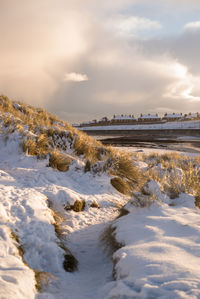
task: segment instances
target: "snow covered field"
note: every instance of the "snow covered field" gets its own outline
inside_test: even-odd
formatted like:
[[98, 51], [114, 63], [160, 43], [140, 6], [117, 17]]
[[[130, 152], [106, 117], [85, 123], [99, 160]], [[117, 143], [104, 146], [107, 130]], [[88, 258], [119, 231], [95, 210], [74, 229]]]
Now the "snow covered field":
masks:
[[161, 124], [157, 124], [137, 125], [119, 125], [103, 126], [83, 127], [79, 128], [80, 130], [89, 131], [96, 130], [94, 131], [103, 130], [148, 130], [153, 130], [172, 129], [200, 129], [200, 121], [198, 120], [194, 121], [189, 121], [169, 122]]
[[[194, 203], [194, 198], [191, 194], [183, 193], [173, 199], [169, 198], [156, 181], [151, 181], [146, 187], [146, 195], [143, 196], [145, 200], [150, 196], [157, 198], [150, 204], [142, 204], [136, 197], [129, 198], [116, 191], [110, 184], [110, 179], [106, 174], [94, 175], [89, 172], [83, 173], [83, 162], [77, 159], [71, 166], [68, 172], [59, 172], [47, 166], [48, 160], [38, 160], [33, 157], [20, 153], [19, 142], [19, 135], [14, 133], [5, 143], [2, 135], [0, 139], [1, 154], [0, 161], [0, 192], [1, 196], [0, 209], [0, 299], [25, 298], [49, 299], [124, 298], [200, 298], [200, 214]], [[116, 240], [123, 246], [113, 254], [115, 279], [112, 276], [113, 265], [111, 260], [104, 250], [100, 240], [102, 233], [109, 225], [113, 225]], [[74, 272], [66, 272], [63, 267], [65, 252], [61, 246], [68, 248], [78, 261], [78, 270]], [[73, 204], [77, 199], [86, 201], [85, 211], [79, 213], [65, 209], [69, 204]], [[118, 215], [118, 206], [126, 204], [125, 208], [130, 214], [115, 220]], [[39, 293], [35, 286], [37, 274], [39, 272], [42, 288]], [[59, 234], [55, 230], [55, 214], [59, 215]], [[144, 173], [147, 168], [146, 162], [139, 162], [138, 165]], [[93, 201], [98, 203], [101, 209], [90, 207]]]

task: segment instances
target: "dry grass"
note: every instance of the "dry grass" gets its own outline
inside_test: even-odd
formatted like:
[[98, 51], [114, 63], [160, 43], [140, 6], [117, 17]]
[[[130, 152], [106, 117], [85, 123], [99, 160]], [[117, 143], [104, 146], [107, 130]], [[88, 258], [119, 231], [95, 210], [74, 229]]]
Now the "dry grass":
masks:
[[111, 163], [110, 173], [113, 175], [115, 175], [126, 179], [136, 184], [138, 184], [138, 183], [141, 178], [141, 174], [137, 168], [137, 167], [134, 166], [133, 161], [128, 153], [115, 150], [114, 148], [113, 151], [111, 153], [111, 157], [109, 161], [107, 162]]
[[103, 232], [100, 239], [102, 243], [105, 247], [106, 251], [107, 251], [108, 255], [112, 257], [113, 253], [117, 251], [119, 249], [125, 245], [118, 242], [117, 241], [115, 236], [115, 232], [116, 228], [111, 225], [109, 225]]
[[24, 254], [25, 252], [23, 247], [20, 243], [19, 237], [18, 236], [15, 232], [11, 230], [11, 237], [15, 242], [15, 244], [18, 250], [19, 255], [21, 258], [24, 264], [34, 272], [35, 278], [35, 287], [37, 291], [42, 292], [45, 288], [46, 290], [47, 286], [54, 280], [58, 278], [52, 274], [51, 273], [33, 269], [28, 265], [24, 259]]
[[124, 244], [117, 242], [116, 238], [115, 233], [116, 228], [111, 225], [109, 225], [104, 231], [101, 236], [101, 242], [104, 246], [107, 253], [109, 257], [111, 257], [113, 261], [113, 268], [112, 275], [115, 280], [116, 278], [116, 265], [118, 261], [117, 259], [113, 259], [113, 255], [116, 251], [124, 246]]
[[111, 184], [116, 190], [125, 195], [131, 195], [132, 189], [130, 185], [131, 184], [129, 184], [121, 178], [119, 177], [115, 177], [110, 180]]
[[79, 131], [75, 136], [74, 142], [73, 145], [75, 154], [79, 156], [83, 156], [83, 158], [87, 159], [86, 173], [91, 167], [91, 165], [98, 161], [102, 161], [106, 160], [107, 157], [110, 156], [111, 152], [110, 148], [102, 145], [102, 143], [96, 140], [89, 136], [85, 133], [81, 131]]
[[60, 171], [65, 172], [69, 169], [69, 167], [73, 161], [72, 157], [66, 154], [63, 154], [59, 152], [56, 150], [54, 150], [50, 155], [49, 162], [49, 166]]
[[134, 162], [131, 155], [128, 153], [116, 150], [111, 148], [110, 151], [110, 156], [105, 163], [104, 170], [108, 172], [110, 175], [115, 176], [112, 180], [111, 178], [111, 184], [120, 192], [127, 195], [131, 194], [132, 192], [138, 188], [142, 184], [144, 179], [143, 176], [140, 171], [134, 164]]
[[90, 207], [95, 208], [96, 208], [100, 209], [100, 205], [94, 200], [93, 200], [91, 205], [90, 206]]
[[[67, 171], [73, 160], [71, 156], [60, 153], [63, 151], [74, 151], [74, 155], [79, 155], [86, 162], [84, 172], [91, 171], [94, 175], [104, 171], [115, 178], [111, 182], [114, 187], [121, 192], [127, 194], [138, 191], [145, 182], [151, 178], [161, 183], [163, 190], [167, 191], [171, 197], [177, 196], [181, 192], [188, 192], [198, 196], [200, 193], [200, 172], [199, 168], [200, 162], [200, 157], [190, 158], [174, 153], [164, 154], [160, 155], [156, 154], [149, 155], [141, 154], [131, 154], [119, 151], [111, 147], [106, 147], [86, 134], [70, 126], [67, 122], [61, 121], [54, 116], [48, 113], [43, 109], [37, 108], [37, 109], [19, 102], [14, 102], [10, 100], [5, 96], [0, 96], [0, 112], [2, 112], [1, 118], [3, 122], [5, 137], [17, 130], [22, 137], [23, 141], [23, 150], [29, 154], [41, 158], [50, 157], [48, 165], [60, 171]], [[148, 164], [149, 168], [143, 175], [133, 163], [140, 160], [144, 161]], [[176, 175], [176, 169], [180, 169], [183, 173], [182, 177]], [[156, 169], [157, 165], [162, 165], [163, 173]]]
[[35, 286], [36, 290], [40, 292], [45, 291], [45, 288], [46, 290], [48, 286], [52, 281], [53, 280], [57, 280], [57, 277], [54, 275], [48, 272], [36, 270], [34, 270], [35, 275], [35, 279], [36, 283]]
[[[181, 192], [186, 192], [196, 196], [200, 195], [200, 157], [190, 157], [176, 153], [172, 153], [168, 154], [161, 155], [155, 154], [147, 156], [147, 155], [143, 156], [144, 160], [148, 163], [149, 167], [145, 174], [146, 180], [151, 179], [155, 180], [160, 183], [164, 191], [172, 198], [178, 197]], [[158, 168], [158, 165], [161, 165], [161, 168]]]
[[78, 262], [77, 260], [68, 248], [66, 247], [65, 242], [65, 237], [64, 232], [62, 228], [62, 225], [65, 220], [65, 219], [61, 212], [57, 211], [54, 207], [52, 202], [48, 197], [47, 199], [48, 206], [51, 210], [51, 212], [54, 219], [54, 223], [53, 223], [56, 235], [58, 240], [57, 243], [58, 245], [64, 252], [63, 268], [68, 272], [72, 272], [78, 269]]
[[199, 208], [200, 210], [200, 195], [196, 195], [198, 196], [195, 196], [195, 206]]
[[85, 201], [83, 200], [76, 200], [73, 206], [72, 205], [72, 210], [76, 212], [80, 212], [84, 210], [85, 206]]
[[21, 243], [17, 234], [17, 233], [12, 230], [11, 231], [10, 235], [11, 237], [15, 242], [15, 244], [18, 250], [18, 253], [22, 260], [25, 265], [28, 266], [28, 265], [24, 259], [24, 252], [25, 254], [24, 248]]
[[6, 117], [4, 119], [4, 128], [9, 128], [8, 134], [9, 134], [17, 129], [23, 140], [23, 150], [30, 155], [36, 156], [39, 158], [44, 158], [50, 155], [49, 166], [60, 171], [67, 171], [70, 165], [73, 161], [72, 157], [66, 154], [61, 153], [61, 151], [66, 151], [69, 149], [86, 161], [84, 172], [91, 171], [94, 175], [104, 171], [113, 176], [119, 177], [125, 182], [127, 190], [136, 187], [141, 181], [141, 175], [137, 168], [133, 164], [133, 157], [129, 154], [123, 153], [111, 147], [102, 146], [101, 142], [97, 141], [86, 134], [73, 128], [66, 122], [61, 121], [52, 115], [48, 113], [43, 109], [37, 109], [19, 102], [12, 102], [5, 96], [0, 96], [0, 111], [6, 113]]
[[127, 215], [129, 214], [129, 212], [125, 207], [121, 207], [119, 210], [119, 216], [118, 214], [117, 219]]

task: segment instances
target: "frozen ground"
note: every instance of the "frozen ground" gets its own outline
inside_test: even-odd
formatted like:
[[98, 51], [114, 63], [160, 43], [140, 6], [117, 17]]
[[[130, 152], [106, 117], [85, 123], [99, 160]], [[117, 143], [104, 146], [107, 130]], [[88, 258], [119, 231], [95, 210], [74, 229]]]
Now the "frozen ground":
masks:
[[[148, 207], [138, 207], [133, 197], [126, 209], [130, 212], [127, 216], [114, 220], [118, 214], [117, 204], [127, 204], [128, 199], [113, 189], [106, 175], [94, 176], [90, 173], [84, 173], [81, 167], [81, 161], [76, 161], [67, 173], [62, 173], [47, 167], [47, 160], [41, 161], [23, 154], [19, 154], [18, 135], [14, 135], [5, 143], [1, 137], [0, 142], [1, 153], [0, 162], [0, 290], [0, 299], [7, 299], [58, 299], [80, 299], [107, 298], [111, 299], [148, 298], [200, 298], [200, 214], [194, 204], [194, 197], [188, 194], [183, 194], [178, 198], [171, 200], [160, 190], [159, 185], [154, 182], [149, 187], [149, 192], [156, 195], [159, 200]], [[100, 241], [100, 237], [103, 231], [111, 223], [116, 229], [116, 240], [124, 246], [114, 253], [115, 267], [115, 282], [112, 277], [112, 262], [104, 251]], [[55, 212], [60, 215], [60, 226], [62, 242], [72, 252], [79, 262], [78, 270], [74, 272], [66, 272], [63, 268], [63, 260], [65, 252], [58, 245], [59, 241], [54, 228], [55, 219], [53, 216]], [[33, 270], [46, 272], [46, 280], [43, 284], [43, 292], [38, 293], [35, 287], [35, 276]], [[84, 212], [67, 211], [63, 208], [77, 200], [85, 200], [86, 207]], [[89, 207], [94, 200], [100, 205], [100, 209]], [[20, 254], [19, 242], [24, 252], [23, 259]], [[145, 172], [145, 165], [141, 163], [141, 166]]]

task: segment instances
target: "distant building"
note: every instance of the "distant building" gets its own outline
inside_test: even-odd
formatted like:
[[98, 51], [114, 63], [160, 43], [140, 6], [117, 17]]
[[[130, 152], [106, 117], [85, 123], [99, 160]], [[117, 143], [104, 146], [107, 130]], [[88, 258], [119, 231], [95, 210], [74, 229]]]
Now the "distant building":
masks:
[[112, 126], [114, 123], [114, 125], [123, 124], [134, 124], [138, 121], [137, 120], [134, 116], [135, 115], [126, 115], [120, 114], [122, 115], [114, 115], [110, 122], [111, 122]]
[[186, 114], [178, 113], [166, 113], [163, 118], [157, 115], [159, 114], [141, 114], [139, 118], [135, 118], [133, 114], [126, 115], [124, 114], [118, 115], [114, 115], [112, 119], [109, 119], [105, 116], [99, 120], [94, 119], [94, 120], [81, 123], [80, 125], [75, 124], [72, 126], [77, 127], [100, 126], [119, 125], [135, 125], [161, 123], [175, 121], [191, 120], [200, 119], [200, 113], [196, 112], [197, 113], [190, 113]]
[[183, 117], [182, 113], [170, 113], [172, 114], [166, 113], [162, 119], [168, 121], [175, 121], [182, 120], [184, 119], [184, 115]]
[[190, 120], [195, 119], [199, 119], [200, 117], [200, 113], [196, 112], [197, 113], [193, 113], [189, 112], [191, 113], [185, 115], [185, 119]]
[[109, 125], [110, 122], [108, 118], [106, 117], [104, 117], [100, 119], [97, 123], [97, 125], [101, 126], [102, 125]]
[[146, 123], [153, 122], [161, 122], [161, 117], [158, 116], [158, 114], [141, 114], [139, 118], [138, 117], [138, 122], [142, 122]]

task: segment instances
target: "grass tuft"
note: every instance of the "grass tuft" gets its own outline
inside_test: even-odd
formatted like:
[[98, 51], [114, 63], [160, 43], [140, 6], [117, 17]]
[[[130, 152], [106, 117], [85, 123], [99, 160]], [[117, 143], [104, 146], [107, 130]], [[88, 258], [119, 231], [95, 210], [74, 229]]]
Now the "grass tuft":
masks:
[[68, 156], [70, 155], [62, 154], [56, 150], [54, 150], [51, 154], [49, 160], [49, 166], [62, 172], [65, 172], [69, 170], [69, 167], [73, 161], [72, 157]]
[[45, 290], [52, 281], [53, 280], [57, 280], [57, 277], [54, 275], [48, 272], [36, 270], [34, 270], [35, 275], [35, 279], [36, 283], [35, 282], [35, 287], [38, 292], [41, 292]]
[[110, 180], [111, 184], [116, 190], [125, 195], [131, 195], [131, 193], [132, 189], [130, 185], [121, 178], [119, 177], [115, 177]]
[[83, 200], [76, 200], [73, 206], [72, 205], [72, 210], [76, 212], [80, 212], [84, 210], [85, 206], [85, 201]]

